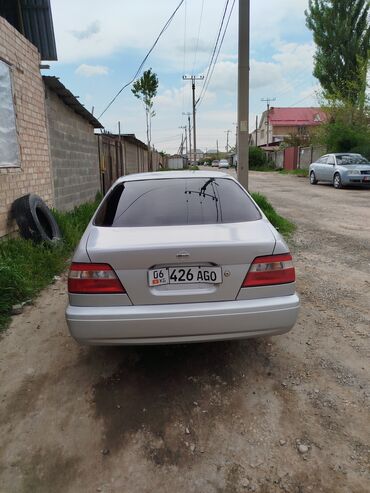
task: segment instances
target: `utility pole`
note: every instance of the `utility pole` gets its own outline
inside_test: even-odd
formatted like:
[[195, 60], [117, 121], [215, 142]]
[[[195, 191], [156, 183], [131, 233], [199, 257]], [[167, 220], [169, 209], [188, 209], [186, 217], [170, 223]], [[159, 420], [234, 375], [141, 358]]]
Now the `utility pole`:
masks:
[[194, 164], [196, 164], [196, 154], [197, 150], [196, 139], [196, 106], [195, 87], [196, 89], [195, 82], [197, 80], [204, 80], [204, 76], [198, 76], [198, 77], [193, 75], [189, 76], [184, 75], [182, 80], [191, 80], [192, 84], [192, 88], [193, 114], [193, 136], [194, 158]]
[[227, 134], [226, 150], [227, 153], [229, 150], [229, 135], [231, 132], [231, 130], [228, 130], [224, 132]]
[[179, 147], [179, 151], [178, 154], [182, 156], [183, 155], [184, 143], [184, 135], [182, 134], [181, 138], [181, 142]]
[[185, 135], [184, 139], [186, 148], [186, 155], [188, 159], [188, 147], [187, 140], [188, 142], [187, 133], [187, 126], [180, 126], [179, 128], [184, 130]]
[[189, 111], [188, 113], [184, 113], [182, 114], [188, 117], [188, 123], [189, 141], [189, 161], [191, 162], [192, 147], [191, 134], [191, 123], [190, 118], [191, 114]]
[[256, 115], [256, 132], [255, 145], [257, 148], [258, 144], [258, 115]]
[[277, 100], [275, 99], [277, 98], [268, 98], [264, 99], [261, 99], [262, 102], [266, 102], [267, 104], [267, 112], [266, 116], [267, 122], [266, 121], [267, 129], [267, 147], [269, 144], [269, 125], [270, 121], [269, 119], [270, 107], [270, 103]]
[[218, 140], [216, 140], [216, 144], [217, 154], [217, 159], [219, 159], [219, 149]]
[[248, 189], [249, 181], [249, 73], [250, 69], [249, 65], [250, 37], [250, 0], [239, 0], [239, 30], [238, 53], [238, 180], [244, 188]]

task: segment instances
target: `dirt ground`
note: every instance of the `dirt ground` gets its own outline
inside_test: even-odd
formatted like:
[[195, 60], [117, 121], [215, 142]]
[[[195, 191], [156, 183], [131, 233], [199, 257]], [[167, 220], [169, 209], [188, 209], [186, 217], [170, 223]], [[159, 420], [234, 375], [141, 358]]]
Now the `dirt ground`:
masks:
[[65, 279], [58, 281], [43, 293], [35, 303], [15, 318], [0, 342], [0, 439], [0, 493], [58, 493], [113, 492], [136, 493], [159, 492], [170, 493], [295, 492], [365, 493], [370, 491], [369, 455], [370, 449], [369, 377], [370, 277], [370, 190], [336, 190], [326, 185], [310, 186], [307, 179], [270, 173], [251, 173], [251, 190], [265, 193], [279, 212], [296, 222], [298, 229], [291, 245], [295, 256], [302, 307], [298, 323], [291, 333], [279, 337], [228, 343], [139, 348], [81, 348], [69, 337], [64, 319]]

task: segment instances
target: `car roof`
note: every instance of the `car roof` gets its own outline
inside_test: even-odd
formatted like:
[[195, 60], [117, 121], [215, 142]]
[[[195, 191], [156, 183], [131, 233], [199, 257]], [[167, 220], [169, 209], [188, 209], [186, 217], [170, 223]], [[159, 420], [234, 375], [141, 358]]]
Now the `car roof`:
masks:
[[119, 178], [116, 183], [119, 183], [127, 181], [150, 180], [160, 179], [181, 178], [229, 178], [233, 179], [229, 174], [221, 172], [215, 171], [208, 171], [187, 170], [183, 171], [173, 171], [153, 172], [133, 174], [125, 176]]
[[341, 153], [334, 153], [326, 154], [325, 156], [333, 155], [334, 156], [361, 156], [361, 154], [357, 153], [343, 152], [339, 152]]

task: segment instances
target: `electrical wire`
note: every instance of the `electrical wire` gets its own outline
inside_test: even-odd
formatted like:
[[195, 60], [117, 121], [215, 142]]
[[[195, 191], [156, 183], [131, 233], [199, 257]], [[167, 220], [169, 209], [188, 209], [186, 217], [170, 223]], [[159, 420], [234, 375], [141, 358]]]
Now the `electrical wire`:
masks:
[[[187, 45], [186, 41], [187, 33], [187, 0], [185, 0], [184, 9], [184, 31], [183, 52], [183, 67], [182, 74], [185, 74], [186, 66]], [[182, 90], [182, 114], [184, 113], [185, 109], [185, 92], [183, 88]], [[182, 124], [184, 119], [182, 116]], [[184, 82], [183, 85], [184, 87]]]
[[212, 78], [214, 71], [225, 37], [228, 28], [235, 4], [236, 0], [233, 0], [233, 4], [232, 4], [226, 24], [218, 49], [209, 77], [205, 85], [203, 86], [201, 94], [198, 99], [197, 103], [198, 108], [203, 99], [208, 89], [209, 84]]
[[289, 105], [293, 107], [309, 98], [315, 95], [316, 93], [316, 91], [313, 91], [313, 92], [309, 94], [303, 98], [293, 104]]
[[204, 88], [208, 80], [212, 65], [217, 49], [223, 26], [225, 20], [228, 7], [229, 3], [230, 0], [226, 0], [224, 9], [223, 13], [219, 27], [216, 39], [209, 63], [208, 68], [204, 81], [199, 98], [198, 100], [202, 98], [204, 90]]
[[200, 34], [202, 23], [204, 7], [204, 1], [206, 0], [202, 0], [201, 11], [200, 20], [199, 22], [198, 33], [197, 37], [196, 46], [194, 58], [192, 74], [193, 73], [194, 75], [196, 63], [197, 61], [197, 57], [199, 45]]
[[121, 88], [109, 103], [104, 110], [99, 116], [98, 119], [100, 119], [115, 101], [125, 88], [126, 88], [134, 82], [141, 71], [143, 67], [164, 33], [167, 30], [176, 14], [184, 2], [186, 0], [181, 0], [177, 7], [171, 15], [167, 21], [154, 42], [152, 46], [144, 58], [132, 79]]

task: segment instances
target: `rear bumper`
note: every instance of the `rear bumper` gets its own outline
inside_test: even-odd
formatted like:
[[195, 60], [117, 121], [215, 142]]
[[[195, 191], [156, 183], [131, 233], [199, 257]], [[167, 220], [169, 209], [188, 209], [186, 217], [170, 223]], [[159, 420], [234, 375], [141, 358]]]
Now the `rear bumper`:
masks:
[[259, 336], [277, 335], [289, 331], [294, 325], [297, 319], [299, 307], [299, 298], [297, 294], [292, 295], [254, 300], [243, 300], [224, 302], [178, 304], [139, 306], [85, 307], [68, 305], [66, 313], [67, 323], [71, 334], [78, 342], [91, 345], [113, 345], [160, 344], [198, 342], [233, 339], [241, 339]]

